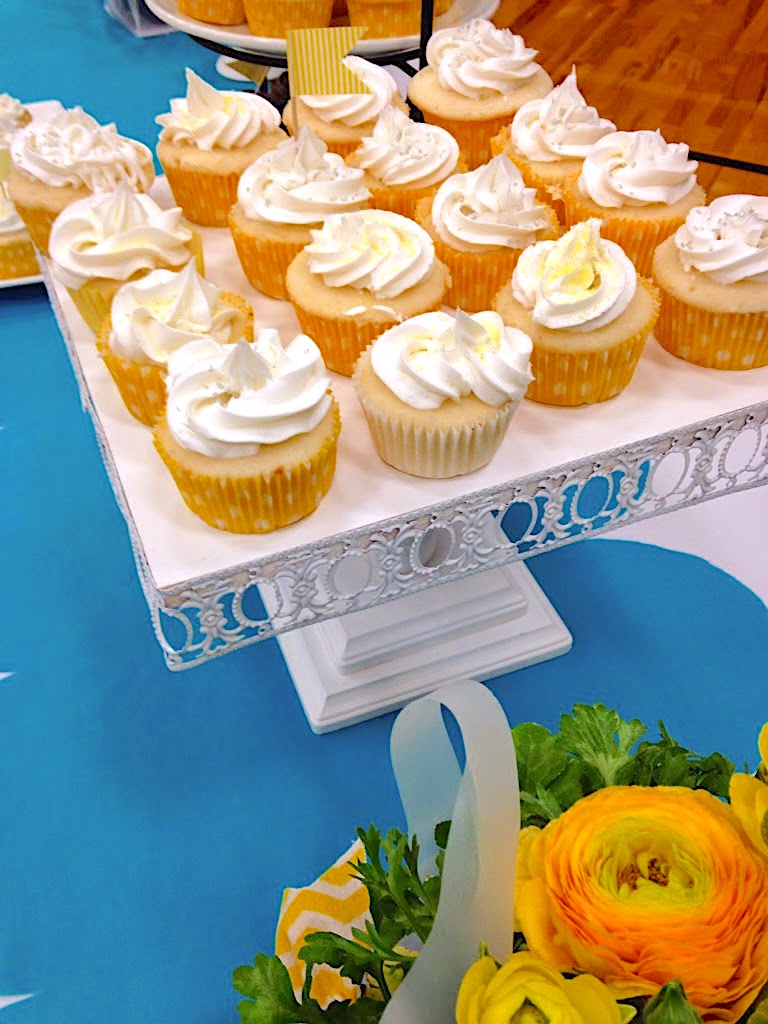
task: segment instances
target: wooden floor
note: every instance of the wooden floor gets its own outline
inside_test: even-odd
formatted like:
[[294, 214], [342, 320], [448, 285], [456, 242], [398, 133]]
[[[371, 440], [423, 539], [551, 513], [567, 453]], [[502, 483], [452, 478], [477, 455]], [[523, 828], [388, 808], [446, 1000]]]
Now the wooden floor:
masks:
[[[660, 128], [667, 141], [684, 141], [694, 150], [768, 166], [768, 0], [618, 0], [502, 0], [501, 8], [512, 29], [540, 52], [538, 59], [557, 83], [576, 65], [579, 85], [587, 100], [621, 129]], [[768, 176], [701, 164], [699, 177], [711, 197], [734, 192], [768, 195]]]

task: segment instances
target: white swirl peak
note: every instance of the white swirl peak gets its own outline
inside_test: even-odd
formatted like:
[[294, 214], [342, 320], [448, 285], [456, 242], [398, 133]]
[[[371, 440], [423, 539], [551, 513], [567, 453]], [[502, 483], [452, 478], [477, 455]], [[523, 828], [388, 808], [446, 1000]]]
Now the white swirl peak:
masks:
[[343, 64], [363, 82], [367, 89], [367, 93], [330, 95], [302, 95], [301, 100], [308, 107], [325, 123], [339, 122], [351, 127], [355, 127], [374, 121], [385, 107], [389, 106], [397, 93], [397, 86], [392, 76], [383, 68], [355, 55], [349, 55], [343, 59]]
[[431, 215], [436, 233], [448, 245], [460, 251], [481, 253], [504, 247], [522, 249], [536, 241], [536, 232], [550, 227], [552, 222], [545, 208], [536, 202], [536, 190], [526, 187], [519, 171], [506, 155], [502, 154], [473, 171], [452, 176], [441, 185], [433, 199]]
[[538, 51], [527, 47], [522, 37], [514, 34], [508, 29], [496, 29], [490, 21], [476, 18], [459, 26], [440, 30], [432, 35], [427, 45], [426, 55], [428, 64], [436, 71], [440, 83], [444, 88], [472, 99], [482, 98], [495, 94], [507, 95], [530, 80], [541, 68], [534, 60]]
[[371, 136], [364, 138], [352, 158], [356, 165], [367, 170], [380, 181], [387, 185], [417, 188], [428, 187], [442, 181], [455, 170], [459, 157], [458, 143], [449, 132], [437, 126], [414, 122], [402, 111], [395, 107], [387, 107], [378, 118]]
[[4, 93], [0, 95], [0, 146], [8, 146], [12, 137], [20, 127], [26, 113], [26, 109], [17, 98]]
[[114, 124], [102, 125], [80, 108], [76, 107], [58, 112], [48, 119], [32, 122], [15, 134], [11, 143], [11, 158], [16, 167], [33, 178], [53, 187], [85, 187], [93, 191], [110, 191], [125, 182], [135, 190], [148, 189], [154, 174], [151, 151], [140, 142], [119, 135]]
[[616, 131], [616, 126], [610, 120], [600, 117], [596, 109], [588, 105], [578, 88], [575, 66], [569, 75], [544, 98], [531, 100], [523, 105], [514, 116], [510, 130], [511, 140], [518, 151], [532, 161], [552, 162], [565, 159], [584, 158], [589, 148], [602, 137]]
[[577, 184], [578, 191], [602, 207], [641, 206], [659, 203], [671, 205], [683, 198], [695, 187], [697, 162], [688, 159], [689, 147], [683, 143], [667, 143], [659, 131], [640, 130], [632, 132], [617, 131], [607, 135], [597, 141], [587, 152]]
[[235, 341], [243, 336], [246, 321], [242, 311], [220, 301], [221, 290], [200, 276], [193, 260], [181, 272], [158, 269], [134, 282], [128, 282], [117, 293], [112, 304], [111, 315], [112, 323], [111, 348], [126, 358], [166, 365], [174, 352], [191, 341], [205, 335], [222, 344]]
[[312, 430], [320, 423], [331, 405], [330, 381], [318, 348], [309, 337], [300, 333], [283, 349], [277, 330], [262, 329], [252, 344], [241, 338], [235, 345], [222, 346], [209, 337], [189, 342], [173, 355], [169, 364], [167, 418], [170, 431], [182, 447], [212, 458], [228, 459], [255, 455], [262, 445], [276, 444]]
[[309, 270], [322, 278], [328, 287], [351, 287], [372, 293], [375, 297], [384, 299], [396, 297], [426, 278], [434, 265], [435, 256], [433, 243], [427, 232], [414, 222], [398, 214], [379, 210], [365, 210], [357, 213], [333, 215], [327, 218], [322, 228], [312, 231], [312, 242], [305, 250], [309, 257]]
[[469, 315], [458, 309], [455, 317], [439, 312], [421, 314], [391, 328], [378, 337], [371, 348], [371, 363], [374, 373], [399, 399], [412, 408], [426, 410], [439, 408], [446, 400], [458, 401], [473, 392], [481, 401], [494, 406], [521, 399], [533, 378], [530, 371], [531, 339], [522, 331], [505, 325], [497, 313], [490, 311]]
[[371, 194], [362, 183], [364, 172], [360, 169], [347, 166], [341, 156], [328, 151], [326, 144], [304, 126], [296, 137], [288, 139], [255, 160], [241, 176], [238, 187], [238, 201], [244, 215], [248, 218], [286, 224], [317, 224], [333, 213], [357, 211], [366, 206]]
[[57, 218], [52, 228], [49, 246], [55, 278], [69, 288], [79, 288], [87, 281], [97, 277], [125, 281], [138, 272], [162, 267], [181, 267], [191, 259], [187, 246], [192, 238], [192, 232], [183, 221], [180, 208], [162, 209], [146, 194], [133, 194], [124, 183], [113, 192], [95, 193], [66, 207]]
[[705, 207], [695, 207], [688, 213], [685, 224], [678, 229], [674, 237], [683, 268], [687, 271], [693, 269], [706, 274], [720, 284], [733, 284], [741, 281], [768, 282], [768, 197], [740, 194], [720, 197]]
[[280, 114], [269, 101], [255, 94], [226, 90], [218, 91], [188, 68], [186, 72], [187, 97], [170, 100], [171, 111], [154, 119], [163, 128], [159, 136], [162, 141], [191, 144], [205, 152], [217, 148], [230, 150], [246, 147], [262, 134], [278, 132], [280, 123]]
[[553, 330], [563, 329], [581, 332], [594, 330], [615, 320], [629, 306], [637, 286], [637, 273], [635, 267], [619, 245], [600, 236], [601, 220], [594, 218], [577, 224], [558, 240], [539, 242], [523, 251], [513, 274], [512, 287], [515, 298], [532, 313], [533, 321]]

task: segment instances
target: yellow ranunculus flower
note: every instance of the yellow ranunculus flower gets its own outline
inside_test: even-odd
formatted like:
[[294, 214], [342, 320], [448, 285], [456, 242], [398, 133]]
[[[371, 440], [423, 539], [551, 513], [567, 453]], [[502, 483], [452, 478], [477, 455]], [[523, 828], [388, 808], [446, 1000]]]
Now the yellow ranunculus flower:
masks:
[[768, 858], [768, 722], [761, 730], [758, 742], [761, 759], [761, 764], [758, 770], [759, 778], [739, 773], [733, 775], [730, 782], [729, 797], [732, 806], [755, 848]]
[[632, 1007], [617, 1004], [605, 985], [594, 977], [582, 975], [567, 981], [562, 975], [529, 952], [515, 953], [500, 969], [492, 958], [487, 956], [477, 961], [465, 975], [458, 994], [456, 1012], [457, 1024], [572, 1024], [626, 1024], [636, 1013]]
[[680, 979], [690, 1001], [705, 1021], [737, 1022], [768, 982], [768, 861], [752, 848], [732, 807], [708, 793], [679, 787], [610, 786], [582, 799], [523, 844], [515, 908], [530, 950], [559, 972], [585, 971], [604, 981], [616, 999], [655, 994], [666, 981]]

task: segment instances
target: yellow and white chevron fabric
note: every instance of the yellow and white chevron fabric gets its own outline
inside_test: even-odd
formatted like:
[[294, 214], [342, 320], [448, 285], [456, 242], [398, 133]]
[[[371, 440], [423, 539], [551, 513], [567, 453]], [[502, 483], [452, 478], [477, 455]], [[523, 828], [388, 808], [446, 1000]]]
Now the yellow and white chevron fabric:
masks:
[[[351, 940], [353, 928], [362, 928], [368, 915], [369, 901], [367, 890], [351, 873], [353, 866], [365, 857], [362, 844], [359, 840], [309, 887], [285, 890], [276, 933], [276, 952], [286, 967], [298, 998], [304, 983], [305, 965], [297, 956], [308, 934], [319, 931], [331, 931]], [[314, 969], [311, 994], [324, 1009], [332, 1000], [357, 998], [358, 988], [339, 974], [338, 970], [322, 966]]]
[[287, 32], [286, 45], [290, 92], [292, 96], [309, 95], [330, 95], [368, 93], [368, 89], [361, 79], [344, 66], [342, 60], [366, 32], [366, 26], [348, 26], [337, 28], [315, 28], [291, 30]]

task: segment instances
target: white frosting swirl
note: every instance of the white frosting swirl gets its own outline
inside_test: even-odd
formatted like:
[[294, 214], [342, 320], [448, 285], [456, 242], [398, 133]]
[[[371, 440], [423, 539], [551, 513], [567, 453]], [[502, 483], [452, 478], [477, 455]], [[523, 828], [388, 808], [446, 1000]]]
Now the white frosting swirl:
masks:
[[683, 143], [666, 143], [659, 131], [640, 130], [633, 132], [616, 131], [605, 136], [594, 144], [587, 152], [577, 184], [578, 191], [602, 207], [641, 206], [657, 203], [673, 204], [688, 194], [696, 185], [697, 162], [688, 159], [689, 147]]
[[458, 309], [456, 317], [440, 312], [421, 314], [391, 328], [378, 337], [371, 348], [371, 365], [376, 376], [403, 402], [413, 408], [423, 410], [437, 409], [447, 400], [457, 401], [473, 392], [481, 401], [494, 406], [521, 399], [533, 378], [530, 371], [531, 339], [519, 329], [506, 326], [496, 312], [481, 312], [470, 316]]
[[570, 74], [544, 98], [531, 100], [523, 105], [514, 116], [510, 131], [511, 139], [516, 149], [530, 160], [548, 162], [576, 158], [583, 159], [589, 147], [605, 135], [616, 131], [616, 126], [609, 120], [600, 117], [596, 109], [588, 105], [578, 88], [575, 66]]
[[202, 150], [209, 151], [215, 148], [236, 149], [248, 146], [260, 135], [279, 131], [280, 116], [277, 110], [269, 101], [257, 95], [243, 92], [217, 90], [188, 68], [186, 72], [187, 86], [187, 97], [171, 100], [171, 111], [154, 119], [162, 128], [160, 140], [191, 144]]
[[312, 231], [313, 242], [306, 248], [310, 272], [319, 275], [328, 287], [349, 287], [370, 291], [376, 298], [391, 298], [399, 295], [424, 280], [432, 269], [435, 258], [433, 243], [426, 231], [409, 219], [389, 211], [365, 210], [357, 213], [333, 215], [327, 219], [321, 229]]
[[55, 278], [67, 287], [76, 289], [95, 277], [125, 281], [139, 271], [155, 269], [161, 266], [182, 267], [191, 257], [187, 246], [193, 234], [183, 221], [178, 206], [164, 211], [148, 195], [132, 193], [126, 185], [121, 185], [114, 192], [94, 194], [67, 206], [55, 220], [51, 233], [49, 246]]
[[7, 94], [0, 94], [0, 146], [8, 146], [12, 137], [19, 128], [26, 112], [26, 108], [21, 104], [19, 100]]
[[544, 207], [536, 202], [536, 190], [526, 187], [519, 171], [506, 155], [502, 154], [472, 172], [452, 176], [440, 186], [433, 200], [431, 215], [436, 233], [447, 244], [460, 251], [481, 253], [502, 247], [522, 249], [536, 241], [536, 232], [551, 226], [552, 222]]
[[394, 107], [387, 107], [379, 117], [370, 136], [365, 138], [354, 154], [354, 162], [386, 185], [403, 186], [415, 188], [427, 187], [442, 181], [455, 170], [459, 157], [458, 143], [449, 132], [437, 126], [414, 122], [402, 111]]
[[220, 343], [234, 342], [243, 336], [246, 320], [243, 311], [220, 301], [221, 290], [197, 274], [194, 261], [190, 261], [180, 273], [162, 269], [154, 271], [134, 282], [127, 283], [117, 292], [111, 307], [112, 332], [110, 342], [113, 351], [126, 358], [166, 365], [172, 355], [183, 345], [204, 335]]
[[768, 282], [768, 197], [739, 194], [724, 196], [714, 200], [707, 207], [695, 207], [688, 213], [685, 224], [678, 229], [674, 237], [682, 266], [687, 271], [694, 269], [706, 274], [718, 283], [731, 284], [746, 280], [763, 283]]
[[532, 310], [533, 321], [553, 330], [562, 329], [582, 332], [595, 330], [615, 320], [629, 306], [637, 286], [636, 268], [618, 244], [600, 237], [601, 220], [594, 218], [577, 224], [558, 240], [540, 242], [522, 251], [512, 278], [513, 295], [525, 308]]
[[47, 185], [58, 187], [67, 186], [86, 187], [92, 191], [110, 191], [124, 181], [135, 190], [147, 190], [154, 176], [151, 151], [140, 142], [119, 135], [114, 124], [102, 125], [80, 108], [59, 111], [47, 120], [32, 122], [15, 134], [11, 144], [12, 161], [17, 168]]
[[437, 31], [431, 37], [427, 45], [426, 55], [429, 66], [435, 69], [440, 83], [444, 88], [472, 99], [484, 98], [494, 94], [507, 95], [532, 78], [541, 69], [534, 59], [538, 51], [526, 47], [523, 37], [515, 35], [508, 29], [496, 29], [490, 21], [477, 18], [458, 26]]
[[0, 234], [10, 234], [24, 229], [24, 225], [8, 195], [6, 184], [0, 182]]
[[228, 459], [255, 455], [263, 444], [276, 444], [312, 430], [319, 424], [331, 406], [330, 381], [318, 348], [309, 337], [300, 333], [283, 349], [277, 330], [261, 329], [253, 343], [240, 339], [235, 345], [222, 346], [209, 337], [187, 343], [173, 355], [169, 363], [167, 417], [169, 429], [179, 444], [188, 450], [213, 458]]
[[364, 172], [360, 169], [347, 166], [341, 156], [328, 152], [327, 145], [304, 126], [297, 137], [288, 139], [255, 160], [241, 176], [238, 187], [238, 201], [244, 215], [248, 218], [286, 224], [318, 224], [332, 213], [357, 211], [364, 208], [371, 194], [362, 183]]
[[364, 83], [368, 91], [360, 94], [316, 95], [302, 95], [301, 100], [308, 107], [325, 123], [339, 122], [351, 127], [356, 127], [376, 119], [385, 107], [389, 106], [397, 93], [397, 86], [392, 76], [383, 68], [373, 64], [358, 56], [350, 55], [343, 59], [343, 64]]

